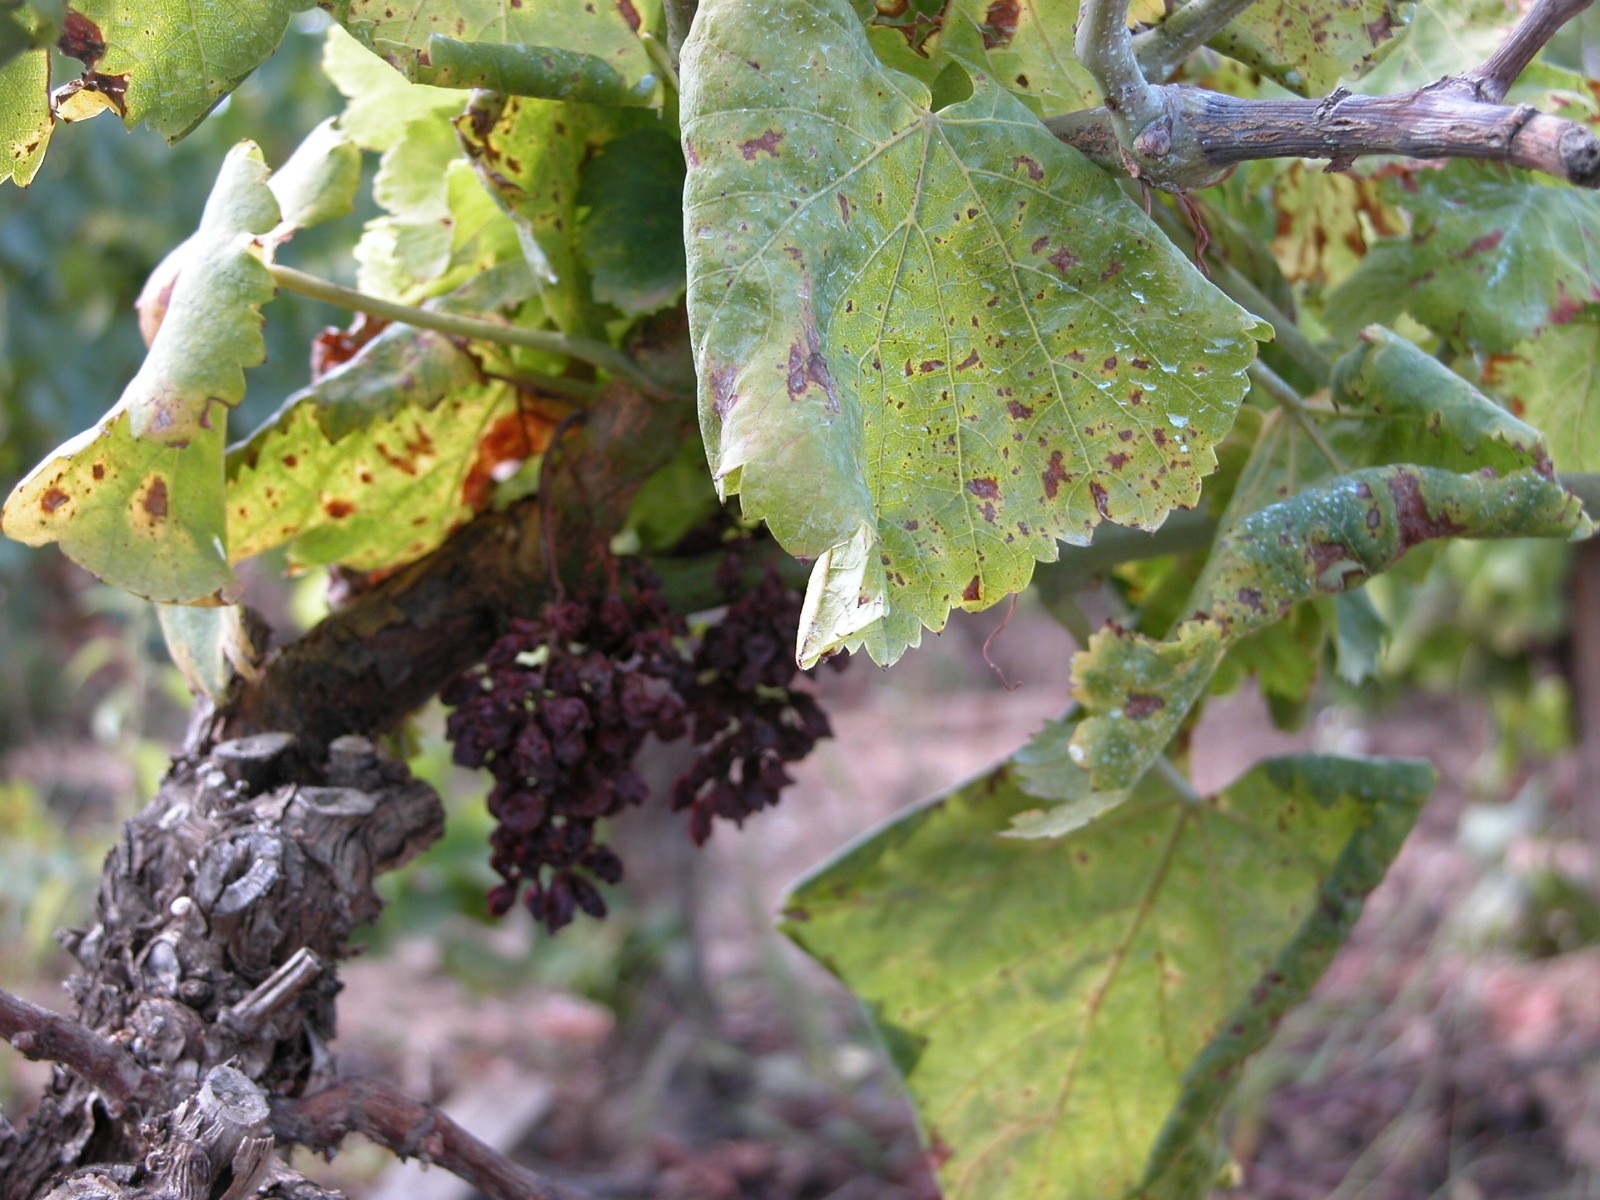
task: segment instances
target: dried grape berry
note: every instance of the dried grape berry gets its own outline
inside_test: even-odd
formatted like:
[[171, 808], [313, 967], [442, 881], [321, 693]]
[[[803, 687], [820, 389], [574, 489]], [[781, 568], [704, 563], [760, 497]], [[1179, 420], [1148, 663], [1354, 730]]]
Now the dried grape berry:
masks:
[[798, 672], [787, 645], [799, 615], [800, 597], [771, 572], [747, 594], [739, 595], [740, 562], [734, 552], [719, 571], [718, 582], [731, 599], [720, 620], [692, 639], [684, 622], [661, 598], [655, 578], [642, 567], [614, 569], [614, 584], [605, 596], [554, 601], [534, 620], [516, 620], [481, 664], [446, 687], [442, 699], [453, 708], [447, 726], [457, 764], [489, 770], [495, 781], [487, 802], [498, 823], [491, 838], [491, 864], [504, 881], [488, 893], [490, 911], [502, 916], [521, 898], [530, 912], [554, 933], [581, 911], [599, 918], [607, 909], [596, 881], [613, 885], [623, 878], [623, 863], [596, 838], [596, 823], [649, 800], [649, 787], [633, 763], [648, 736], [669, 742], [690, 734], [699, 753], [672, 790], [673, 807], [690, 811], [689, 831], [697, 844], [705, 842], [717, 817], [737, 821], [774, 803], [791, 779], [784, 766], [803, 757], [830, 728], [812, 696], [793, 687]]

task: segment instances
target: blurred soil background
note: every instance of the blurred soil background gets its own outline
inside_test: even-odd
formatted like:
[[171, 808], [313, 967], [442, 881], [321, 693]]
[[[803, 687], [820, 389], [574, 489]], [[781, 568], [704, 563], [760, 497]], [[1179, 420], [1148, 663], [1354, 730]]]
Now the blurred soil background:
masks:
[[[817, 680], [838, 736], [820, 746], [781, 805], [694, 852], [673, 814], [645, 812], [614, 830], [631, 878], [611, 893], [613, 916], [546, 936], [519, 912], [496, 924], [484, 920], [484, 781], [450, 767], [438, 711], [423, 714], [408, 735], [418, 769], [443, 789], [452, 814], [447, 840], [387, 884], [388, 906], [363, 955], [345, 967], [337, 1054], [346, 1073], [381, 1075], [442, 1105], [485, 1138], [543, 1170], [616, 1200], [930, 1200], [938, 1194], [918, 1152], [912, 1119], [852, 999], [773, 930], [784, 888], [803, 872], [902, 807], [985, 769], [1063, 707], [1070, 637], [1027, 603], [984, 653], [996, 614], [962, 620], [889, 673], [861, 664]], [[1266, 1200], [1588, 1197], [1600, 1193], [1600, 928], [1594, 850], [1573, 832], [1574, 756], [1513, 753], [1491, 705], [1408, 690], [1373, 710], [1336, 702], [1299, 733], [1276, 731], [1259, 696], [1247, 691], [1214, 702], [1194, 738], [1196, 783], [1221, 786], [1262, 755], [1302, 749], [1427, 756], [1440, 767], [1441, 785], [1397, 864], [1311, 1001], [1291, 1015], [1246, 1077], [1229, 1119], [1239, 1183], [1218, 1196]], [[63, 716], [11, 743], [0, 767], [0, 983], [51, 1005], [67, 963], [49, 937], [54, 926], [83, 919], [103, 846], [152, 785], [183, 716], [182, 694], [138, 614], [64, 571], [58, 583], [81, 629]], [[354, 1140], [332, 1164], [302, 1156], [299, 1168], [364, 1200], [469, 1200], [473, 1193], [444, 1172], [396, 1163], [380, 1148]], [[13, 1119], [25, 1113], [47, 1068], [0, 1055], [0, 1101]]]
[[[613, 832], [630, 872], [607, 918], [543, 937], [522, 914], [487, 923], [484, 780], [450, 768], [438, 710], [421, 715], [398, 746], [444, 794], [452, 816], [446, 840], [386, 885], [388, 906], [362, 957], [346, 966], [337, 1054], [346, 1073], [381, 1075], [444, 1106], [481, 1136], [543, 1170], [617, 1200], [929, 1200], [936, 1195], [906, 1106], [853, 1000], [773, 931], [781, 894], [793, 879], [896, 811], [984, 769], [1066, 707], [1071, 639], [1028, 599], [984, 653], [1002, 613], [960, 619], [889, 673], [862, 662], [817, 682], [837, 735], [804, 764], [783, 803], [694, 853], [675, 815], [646, 812]], [[1253, 691], [1214, 701], [1193, 741], [1197, 783], [1217, 787], [1264, 754], [1303, 748], [1430, 757], [1441, 784], [1396, 866], [1310, 1003], [1291, 1014], [1243, 1082], [1228, 1125], [1239, 1163], [1232, 1200], [1495, 1200], [1600, 1197], [1600, 772], [1583, 778], [1571, 736], [1566, 547], [1453, 547], [1433, 582], [1388, 606], [1395, 627], [1379, 683], [1362, 694], [1325, 682], [1320, 713], [1295, 734], [1280, 733]], [[0, 193], [0, 488], [114, 402], [142, 355], [131, 304], [152, 266], [192, 229], [223, 151], [241, 136], [257, 137], [274, 164], [337, 102], [317, 69], [316, 21], [309, 16], [278, 55], [179, 147], [102, 120], [63, 131], [32, 191]], [[188, 707], [148, 606], [93, 584], [56, 555], [0, 542], [0, 985], [58, 1007], [67, 963], [51, 932], [87, 916], [101, 859], [118, 825], [151, 797]], [[241, 433], [307, 381], [310, 337], [342, 315], [287, 296], [269, 312], [269, 364], [253, 371]], [[296, 1165], [361, 1200], [470, 1200], [457, 1181], [354, 1141], [335, 1162]], [[322, 580], [277, 583], [269, 564], [250, 578], [250, 597], [286, 635], [322, 611]], [[361, 214], [296, 241], [298, 265], [341, 279]], [[48, 1069], [0, 1052], [0, 1104], [14, 1121], [24, 1117]]]

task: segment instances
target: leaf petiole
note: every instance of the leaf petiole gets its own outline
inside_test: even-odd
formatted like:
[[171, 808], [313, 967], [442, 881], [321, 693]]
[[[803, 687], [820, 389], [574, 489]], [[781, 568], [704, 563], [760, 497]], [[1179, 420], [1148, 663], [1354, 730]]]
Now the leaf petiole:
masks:
[[639, 38], [648, 56], [659, 71], [665, 84], [675, 93], [681, 92], [680, 80], [667, 47], [651, 33], [647, 31], [639, 33]]
[[558, 353], [590, 364], [637, 387], [642, 393], [656, 399], [677, 400], [685, 398], [656, 381], [625, 353], [601, 341], [551, 330], [528, 328], [394, 303], [319, 278], [280, 264], [270, 264], [268, 268], [278, 287], [354, 311], [455, 336]]

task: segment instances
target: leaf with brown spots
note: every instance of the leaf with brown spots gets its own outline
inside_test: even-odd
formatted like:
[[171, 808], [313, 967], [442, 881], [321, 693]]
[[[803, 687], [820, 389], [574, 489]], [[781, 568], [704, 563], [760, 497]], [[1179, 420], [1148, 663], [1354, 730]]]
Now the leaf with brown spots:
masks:
[[1302, 0], [1262, 0], [1245, 8], [1232, 22], [1224, 35], [1227, 44], [1249, 48], [1249, 61], [1263, 63], [1265, 74], [1302, 95], [1321, 96], [1331, 91], [1343, 78], [1361, 72], [1371, 61], [1376, 50], [1405, 27], [1396, 0], [1319, 0], [1309, 4]]
[[420, 558], [491, 503], [496, 483], [543, 452], [553, 425], [548, 415], [521, 406], [513, 386], [483, 377], [473, 360], [444, 335], [391, 325], [354, 357], [287, 401], [282, 411], [229, 454], [227, 506], [229, 543], [235, 561], [286, 544], [291, 566], [336, 563], [367, 571], [394, 567]]
[[275, 294], [270, 275], [254, 253], [258, 240], [279, 225], [279, 207], [259, 151], [249, 142], [237, 145], [224, 162], [196, 233], [187, 241], [147, 358], [119, 401], [96, 427], [62, 446], [17, 486], [0, 514], [4, 534], [35, 546], [56, 540], [69, 557], [112, 585], [163, 602], [210, 603], [235, 584], [225, 545], [222, 466], [228, 413], [244, 396], [243, 368], [264, 360], [259, 306]]
[[1513, 404], [1517, 412], [1546, 432], [1555, 464], [1568, 471], [1600, 472], [1600, 305], [1589, 305], [1567, 322], [1547, 326], [1534, 338], [1516, 347], [1510, 355], [1490, 357], [1486, 367], [1486, 384]]
[[1309, 280], [1335, 287], [1359, 265], [1373, 236], [1392, 236], [1403, 231], [1403, 218], [1397, 208], [1383, 197], [1383, 189], [1377, 179], [1348, 172], [1330, 173], [1317, 169], [1303, 160], [1295, 160], [1276, 173], [1271, 191], [1279, 225], [1271, 247], [1288, 280]]
[[1550, 323], [1568, 318], [1584, 305], [1600, 299], [1600, 193], [1564, 186], [1550, 186], [1530, 175], [1495, 166], [1458, 161], [1443, 169], [1419, 172], [1404, 184], [1389, 183], [1385, 198], [1412, 214], [1411, 235], [1379, 241], [1328, 300], [1325, 317], [1335, 332], [1346, 338], [1373, 321], [1391, 324], [1404, 311], [1446, 339], [1494, 353], [1507, 353]]
[[1098, 105], [1102, 101], [1096, 82], [1076, 58], [1073, 30], [1078, 14], [1078, 0], [951, 0], [938, 9], [937, 19], [911, 14], [901, 18], [899, 30], [910, 43], [874, 31], [873, 43], [881, 58], [891, 66], [931, 82], [954, 61], [970, 75], [983, 75], [1016, 96], [1037, 115], [1052, 115]]
[[305, 7], [304, 0], [250, 0], [247, 13], [233, 0], [74, 0], [73, 9], [98, 31], [103, 47], [92, 67], [99, 77], [126, 77], [126, 90], [120, 101], [128, 125], [146, 122], [170, 141], [177, 141], [203, 119], [213, 107], [278, 48], [292, 16]]
[[50, 54], [46, 48], [22, 52], [0, 65], [0, 184], [10, 179], [20, 186], [28, 186], [42, 162], [55, 125], [49, 102]]
[[[1193, 504], [1235, 411], [1262, 327], [1209, 284], [1105, 174], [1054, 139], [1010, 94], [980, 79], [970, 98], [934, 112], [927, 87], [879, 63], [845, 0], [748, 6], [735, 0], [706, 0], [684, 55], [684, 100], [691, 329], [702, 395], [702, 426], [714, 475], [798, 557], [817, 560], [797, 656], [806, 664], [843, 645], [890, 663], [956, 608], [983, 608], [1026, 586], [1036, 561], [1055, 558], [1059, 540], [1086, 542], [1101, 519], [1153, 529], [1176, 506]], [[796, 52], [753, 68], [779, 43]]]
[[[1269, 699], [1287, 708], [1306, 700], [1328, 630], [1316, 608], [1285, 621], [1292, 606], [1316, 596], [1340, 594], [1391, 565], [1414, 544], [1454, 536], [1566, 536], [1584, 524], [1575, 501], [1552, 480], [1550, 456], [1540, 432], [1513, 416], [1432, 357], [1389, 330], [1374, 326], [1335, 368], [1331, 403], [1307, 402], [1306, 422], [1269, 412], [1236, 482], [1209, 560], [1164, 642], [1120, 629], [1099, 634], [1073, 665], [1081, 708], [1047, 729], [1023, 755], [1026, 787], [1067, 804], [1040, 817], [1042, 833], [1073, 826], [1115, 806], [1211, 688], [1225, 690], [1246, 673], [1256, 674]], [[1161, 696], [1165, 706], [1140, 718], [1141, 696]]]
[[907, 1083], [948, 1200], [1205, 1196], [1227, 1156], [1213, 1125], [1249, 1058], [1267, 1042], [1278, 1019], [1312, 989], [1397, 852], [1434, 783], [1426, 762], [1306, 755], [1265, 760], [1215, 795], [1195, 804], [1152, 777], [1116, 816], [1057, 841], [1031, 842], [998, 836], [1034, 805], [1009, 766], [912, 810], [801, 882], [787, 902], [785, 932], [838, 975], [862, 1000]]
[[[1572, 537], [1589, 530], [1579, 500], [1533, 467], [1503, 476], [1490, 471], [1463, 475], [1431, 467], [1391, 466], [1355, 471], [1225, 524], [1185, 612], [1191, 613], [1163, 641], [1112, 626], [1096, 634], [1072, 662], [1078, 710], [1043, 730], [1018, 757], [1025, 788], [1038, 797], [1062, 802], [1020, 821], [1015, 831], [1026, 836], [1060, 836], [1093, 821], [1124, 801], [1200, 700], [1229, 647], [1272, 624], [1303, 600], [1344, 591], [1393, 566], [1410, 548], [1437, 538]], [[1164, 699], [1161, 708], [1150, 707], [1151, 695]]]
[[521, 249], [541, 286], [546, 311], [557, 327], [567, 332], [604, 337], [604, 311], [596, 305], [583, 253], [580, 205], [585, 167], [606, 145], [627, 132], [660, 128], [653, 116], [635, 109], [614, 109], [476, 92], [466, 115], [459, 123], [459, 136], [482, 192], [492, 196], [519, 235]]

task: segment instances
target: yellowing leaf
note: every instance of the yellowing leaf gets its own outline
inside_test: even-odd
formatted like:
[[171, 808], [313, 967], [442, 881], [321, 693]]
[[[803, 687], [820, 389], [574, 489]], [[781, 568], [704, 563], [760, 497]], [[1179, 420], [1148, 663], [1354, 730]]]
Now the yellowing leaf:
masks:
[[0, 513], [0, 525], [8, 536], [35, 546], [57, 540], [70, 558], [111, 584], [165, 603], [209, 603], [234, 585], [224, 541], [223, 454], [228, 410], [244, 397], [243, 368], [264, 360], [259, 306], [274, 295], [271, 277], [255, 254], [256, 240], [279, 224], [279, 212], [259, 150], [248, 141], [232, 149], [224, 163], [197, 232], [184, 246], [182, 262], [146, 360], [116, 405], [97, 426], [62, 446], [19, 483]]
[[1026, 842], [997, 836], [1033, 803], [1005, 767], [896, 820], [802, 882], [787, 903], [785, 931], [832, 970], [864, 1001], [914, 1099], [947, 1200], [1114, 1200], [1120, 1196], [1204, 1196], [1225, 1157], [1211, 1127], [1249, 1055], [1264, 1045], [1278, 1017], [1310, 991], [1398, 850], [1433, 782], [1427, 764], [1400, 760], [1363, 761], [1310, 755], [1265, 761], [1216, 796], [1192, 803], [1152, 778], [1120, 812], [1057, 842]]
[[1571, 321], [1546, 326], [1533, 338], [1517, 346], [1509, 355], [1491, 357], [1486, 370], [1486, 382], [1515, 405], [1519, 413], [1546, 433], [1556, 465], [1571, 471], [1600, 472], [1600, 307], [1590, 305]]
[[49, 50], [26, 50], [0, 65], [0, 184], [10, 178], [19, 186], [28, 186], [42, 162], [54, 125], [49, 99], [50, 63]]
[[1265, 329], [1209, 285], [1105, 174], [1052, 137], [1020, 103], [989, 80], [977, 79], [971, 99], [934, 112], [926, 85], [878, 63], [852, 10], [840, 0], [745, 5], [735, 0], [709, 0], [700, 8], [683, 66], [691, 327], [699, 381], [702, 427], [715, 477], [795, 555], [820, 561], [811, 589], [838, 600], [809, 607], [826, 620], [801, 629], [799, 658], [807, 664], [832, 648], [865, 645], [878, 662], [891, 662], [956, 607], [980, 609], [1027, 585], [1035, 560], [1055, 558], [1058, 538], [1085, 544], [1100, 520], [1155, 528], [1173, 507], [1193, 504], [1244, 389], [1243, 374]]
[[289, 400], [281, 412], [231, 453], [227, 501], [229, 544], [235, 561], [287, 543], [291, 565], [339, 563], [363, 570], [384, 569], [413, 561], [439, 545], [448, 534], [487, 507], [500, 474], [543, 452], [554, 422], [521, 408], [514, 387], [485, 377], [471, 357], [442, 334], [393, 325], [349, 361]]

